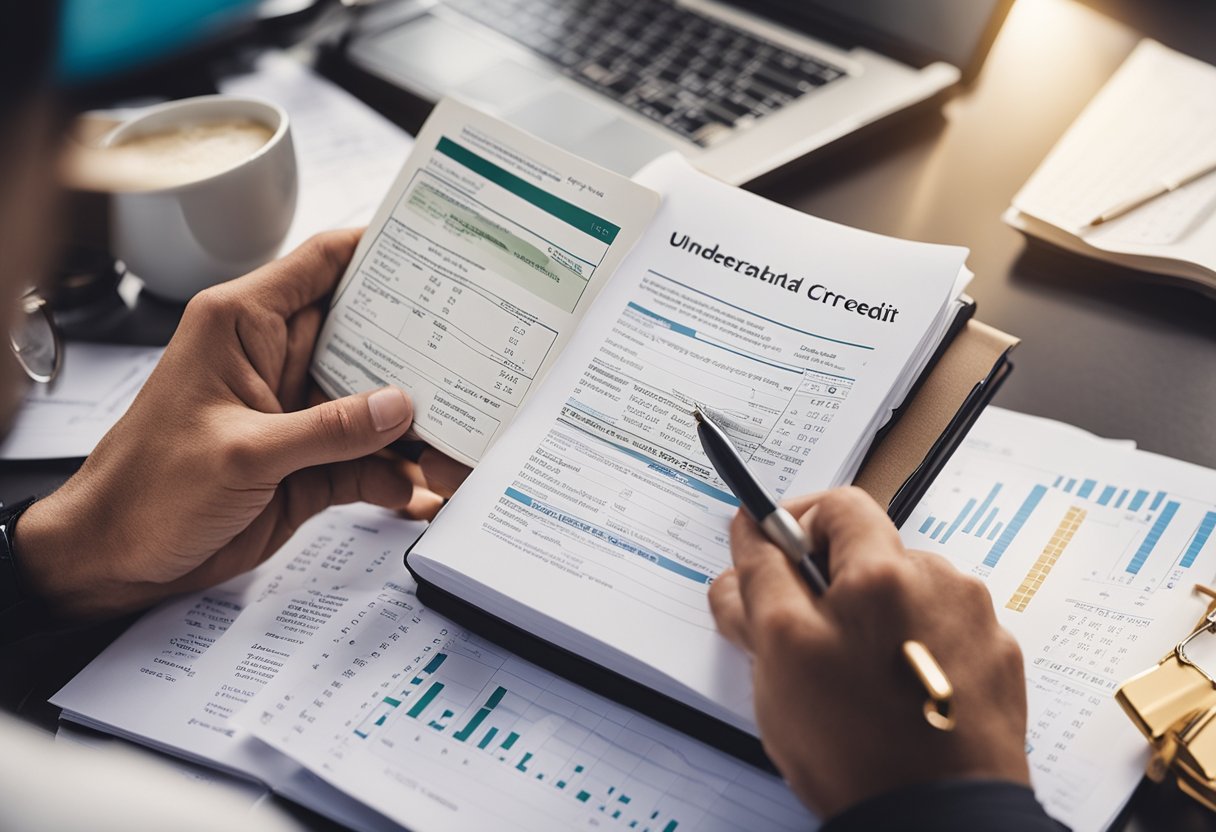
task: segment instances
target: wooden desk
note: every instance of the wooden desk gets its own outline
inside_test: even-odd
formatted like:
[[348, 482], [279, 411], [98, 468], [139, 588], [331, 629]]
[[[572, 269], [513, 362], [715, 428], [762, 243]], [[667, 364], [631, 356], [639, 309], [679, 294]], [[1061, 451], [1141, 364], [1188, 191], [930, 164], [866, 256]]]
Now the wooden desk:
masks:
[[[1092, 10], [1097, 7], [1176, 47], [1216, 64], [1216, 4], [1202, 0], [1138, 3], [1128, 0], [1018, 0], [978, 82], [937, 113], [925, 113], [824, 153], [755, 186], [764, 195], [822, 217], [887, 234], [970, 246], [980, 318], [1024, 338], [1015, 358], [1017, 370], [996, 399], [1002, 406], [1066, 421], [1106, 436], [1135, 439], [1143, 448], [1216, 468], [1216, 301], [1178, 289], [1155, 285], [1149, 277], [1034, 246], [999, 221], [1011, 198], [1077, 114], [1133, 47], [1140, 34]], [[1213, 818], [1171, 787], [1144, 783], [1116, 829], [1210, 830]], [[117, 632], [112, 628], [83, 641], [30, 685], [0, 691], [5, 707], [26, 702], [25, 712], [44, 724], [53, 724], [53, 710], [39, 704]], [[0, 500], [51, 488], [75, 470], [72, 463], [0, 465]], [[416, 130], [420, 108], [395, 106], [390, 114]], [[383, 89], [353, 89], [373, 104], [384, 104]]]

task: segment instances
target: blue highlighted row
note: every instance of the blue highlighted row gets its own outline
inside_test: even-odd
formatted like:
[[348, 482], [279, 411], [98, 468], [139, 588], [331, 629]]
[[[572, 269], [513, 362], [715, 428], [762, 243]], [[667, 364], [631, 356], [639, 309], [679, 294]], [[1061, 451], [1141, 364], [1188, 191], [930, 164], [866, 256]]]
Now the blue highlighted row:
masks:
[[677, 561], [643, 547], [615, 533], [602, 528], [580, 518], [554, 508], [527, 495], [509, 486], [505, 492], [508, 497], [517, 502], [565, 525], [603, 541], [621, 550], [642, 558], [668, 571], [699, 583], [708, 584], [711, 580], [711, 576], [693, 569]]
[[[719, 343], [698, 337], [696, 330], [660, 315], [630, 300], [627, 307], [649, 318], [670, 331], [689, 337], [698, 342], [776, 369], [794, 373], [801, 373], [802, 369], [785, 364], [777, 363], [732, 348]], [[839, 376], [851, 381], [855, 379], [843, 376]]]
[[[739, 500], [732, 494], [717, 488], [687, 474], [656, 462], [650, 457], [634, 449], [607, 439], [598, 434], [592, 433], [598, 440], [624, 454], [645, 463], [649, 471], [678, 482], [682, 485], [733, 507], [740, 506]], [[594, 417], [572, 400], [566, 404], [572, 409]]]

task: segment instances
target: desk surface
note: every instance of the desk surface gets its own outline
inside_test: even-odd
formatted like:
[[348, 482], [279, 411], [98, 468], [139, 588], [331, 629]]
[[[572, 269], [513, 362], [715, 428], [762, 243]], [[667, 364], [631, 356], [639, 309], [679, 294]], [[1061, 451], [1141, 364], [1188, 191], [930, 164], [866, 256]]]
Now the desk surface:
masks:
[[[996, 400], [1002, 406], [1069, 422], [1103, 435], [1136, 440], [1143, 448], [1216, 468], [1216, 444], [1210, 433], [1216, 402], [1216, 301], [1179, 289], [1154, 284], [1151, 277], [1032, 245], [999, 220], [1010, 199], [1072, 120], [1137, 42], [1137, 32], [1070, 0], [1018, 0], [978, 82], [937, 113], [926, 113], [818, 155], [755, 187], [759, 192], [812, 214], [886, 234], [969, 246], [980, 318], [1024, 338], [1015, 358], [1017, 369]], [[1130, 0], [1089, 0], [1089, 6], [1100, 8], [1168, 44], [1216, 64], [1216, 4], [1199, 0], [1135, 4]], [[56, 666], [25, 681], [9, 677], [0, 687], [0, 704], [48, 719], [38, 705], [118, 631], [111, 628], [73, 641]], [[1174, 790], [1144, 783], [1119, 826], [1128, 829], [1207, 829], [1211, 818]], [[74, 464], [0, 464], [0, 500], [49, 489], [72, 473]]]
[[[995, 401], [1001, 406], [1068, 422], [1105, 436], [1135, 439], [1141, 448], [1216, 468], [1216, 441], [1212, 437], [1212, 415], [1216, 410], [1216, 300], [1154, 283], [1152, 277], [1034, 245], [1000, 221], [1000, 215], [1046, 153], [1139, 39], [1136, 32], [1075, 3], [1022, 0], [1015, 6], [974, 89], [947, 104], [942, 115], [899, 126], [842, 153], [809, 162], [797, 175], [762, 189], [767, 195], [816, 215], [895, 236], [969, 246], [979, 318], [1025, 339], [1013, 357], [1017, 369]], [[1161, 7], [1159, 39], [1171, 45], [1170, 31], [1188, 29], [1188, 3]], [[1208, 3], [1206, 18], [1192, 27], [1208, 34], [1196, 56], [1216, 63], [1216, 16]]]

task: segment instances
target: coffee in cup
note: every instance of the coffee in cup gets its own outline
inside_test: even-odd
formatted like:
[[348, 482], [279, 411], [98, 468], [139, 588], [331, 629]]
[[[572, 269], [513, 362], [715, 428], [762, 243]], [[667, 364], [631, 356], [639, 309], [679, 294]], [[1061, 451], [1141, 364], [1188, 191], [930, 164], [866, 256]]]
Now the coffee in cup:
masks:
[[295, 213], [298, 175], [287, 115], [280, 107], [256, 99], [217, 95], [175, 101], [146, 110], [110, 131], [100, 143], [106, 154], [114, 154], [114, 169], [109, 170], [111, 249], [154, 295], [182, 302], [208, 286], [242, 275], [274, 258], [286, 236]]
[[105, 157], [109, 182], [113, 189], [127, 191], [151, 190], [174, 187], [206, 179], [235, 167], [251, 157], [273, 137], [274, 131], [263, 123], [246, 119], [229, 119], [195, 124], [185, 124], [154, 132], [134, 136], [108, 148]]

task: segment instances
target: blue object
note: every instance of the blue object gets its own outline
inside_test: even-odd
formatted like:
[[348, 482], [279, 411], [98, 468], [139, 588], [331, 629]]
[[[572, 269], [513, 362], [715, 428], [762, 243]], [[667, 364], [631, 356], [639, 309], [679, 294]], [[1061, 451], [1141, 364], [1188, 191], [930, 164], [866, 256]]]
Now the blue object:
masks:
[[1036, 508], [1047, 491], [1047, 487], [1042, 485], [1036, 485], [1031, 491], [993, 546], [983, 561], [984, 566], [991, 568], [996, 566], [1002, 556]]
[[61, 15], [56, 73], [61, 83], [71, 85], [94, 80], [136, 68], [151, 61], [168, 56], [212, 35], [229, 25], [248, 18], [254, 0], [64, 0]]
[[1144, 564], [1180, 507], [1180, 503], [1172, 501], [1167, 503], [1165, 508], [1160, 514], [1139, 548], [1125, 570], [1128, 574], [1136, 575]]

